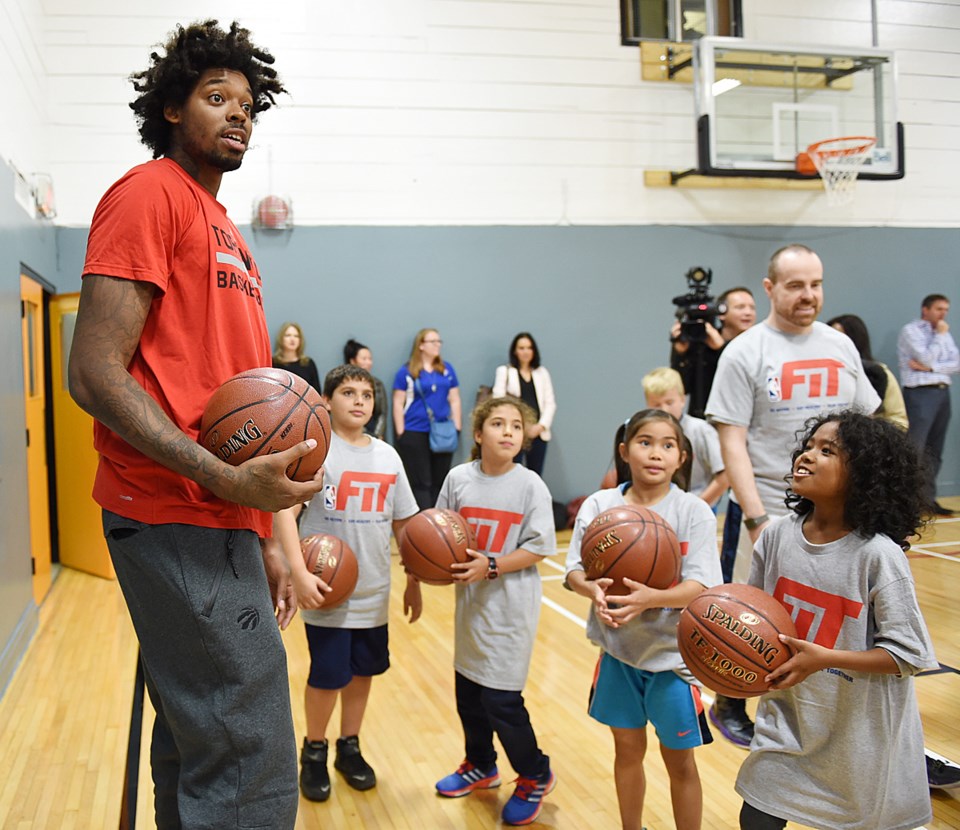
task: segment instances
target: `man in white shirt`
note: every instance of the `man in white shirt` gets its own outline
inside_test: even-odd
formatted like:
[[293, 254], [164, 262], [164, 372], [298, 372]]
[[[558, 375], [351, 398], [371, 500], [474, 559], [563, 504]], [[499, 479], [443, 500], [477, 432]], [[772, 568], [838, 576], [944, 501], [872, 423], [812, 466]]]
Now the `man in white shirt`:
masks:
[[921, 317], [903, 326], [898, 339], [898, 357], [900, 377], [909, 423], [908, 433], [920, 450], [926, 455], [928, 467], [927, 497], [932, 510], [938, 515], [949, 516], [954, 512], [936, 502], [936, 478], [941, 466], [948, 424], [951, 415], [950, 386], [950, 375], [960, 373], [960, 354], [952, 336], [946, 318], [950, 306], [948, 298], [941, 294], [930, 294], [922, 300]]

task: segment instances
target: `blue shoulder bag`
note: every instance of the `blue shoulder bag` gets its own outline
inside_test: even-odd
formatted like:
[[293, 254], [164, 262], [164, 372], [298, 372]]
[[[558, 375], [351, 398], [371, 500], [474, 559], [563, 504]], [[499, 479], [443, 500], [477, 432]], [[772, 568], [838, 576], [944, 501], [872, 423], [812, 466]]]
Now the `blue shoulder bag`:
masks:
[[430, 424], [429, 433], [429, 446], [431, 451], [437, 453], [452, 453], [457, 449], [459, 438], [458, 432], [452, 420], [448, 419], [436, 419], [433, 412], [428, 403], [421, 386], [419, 378], [415, 378], [415, 386], [424, 403]]

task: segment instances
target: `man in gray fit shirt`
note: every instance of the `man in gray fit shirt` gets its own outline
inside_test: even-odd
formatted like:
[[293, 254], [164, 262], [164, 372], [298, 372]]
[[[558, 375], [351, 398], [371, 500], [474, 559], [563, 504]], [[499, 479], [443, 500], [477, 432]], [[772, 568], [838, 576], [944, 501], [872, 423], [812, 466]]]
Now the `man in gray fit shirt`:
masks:
[[[815, 252], [803, 245], [791, 244], [773, 253], [763, 285], [771, 306], [767, 319], [733, 340], [722, 353], [705, 414], [718, 430], [725, 468], [744, 517], [732, 581], [745, 582], [749, 572], [752, 547], [770, 518], [787, 514], [784, 502], [785, 478], [790, 468], [790, 452], [805, 421], [818, 413], [854, 407], [869, 414], [879, 408], [880, 400], [866, 376], [854, 345], [846, 336], [817, 321], [823, 302], [823, 265]], [[753, 724], [745, 712], [745, 701], [718, 696], [709, 716], [725, 737], [739, 745], [748, 747], [753, 735]]]

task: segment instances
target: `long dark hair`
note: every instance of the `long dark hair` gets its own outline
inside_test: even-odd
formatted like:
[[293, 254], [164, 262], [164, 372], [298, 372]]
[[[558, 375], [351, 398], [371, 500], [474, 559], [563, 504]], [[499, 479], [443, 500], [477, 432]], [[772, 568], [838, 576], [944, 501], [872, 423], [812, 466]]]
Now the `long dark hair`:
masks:
[[539, 368], [540, 364], [540, 353], [536, 341], [530, 333], [526, 332], [519, 332], [513, 339], [509, 348], [509, 361], [511, 366], [519, 369], [519, 361], [516, 355], [516, 348], [519, 340], [525, 338], [530, 341], [533, 351], [533, 356], [531, 362], [531, 369]]
[[839, 325], [843, 333], [847, 335], [854, 344], [862, 360], [874, 362], [868, 330], [865, 323], [859, 316], [852, 314], [843, 314], [828, 320], [827, 325], [834, 326]]
[[369, 351], [369, 347], [353, 339], [348, 339], [343, 348], [344, 364], [351, 364], [361, 350], [366, 349]]
[[[925, 479], [923, 463], [914, 445], [903, 431], [888, 421], [874, 418], [852, 410], [843, 411], [815, 417], [806, 422], [799, 444], [793, 453], [791, 468], [821, 425], [833, 422], [837, 424], [837, 441], [844, 454], [848, 479], [844, 505], [844, 523], [866, 538], [879, 533], [886, 535], [905, 550], [909, 547], [908, 539], [916, 537], [928, 518], [928, 507], [922, 494]], [[792, 475], [787, 477], [786, 506], [802, 517], [814, 508], [813, 502], [794, 493], [790, 486]]]
[[625, 422], [620, 424], [615, 434], [614, 445], [614, 462], [618, 484], [632, 483], [632, 475], [629, 465], [620, 455], [619, 448], [621, 444], [626, 445], [644, 425], [653, 421], [665, 421], [675, 430], [678, 446], [685, 455], [685, 459], [674, 475], [672, 481], [684, 490], [688, 490], [692, 456], [689, 439], [687, 439], [679, 422], [674, 416], [664, 410], [654, 409], [645, 409], [637, 412]]

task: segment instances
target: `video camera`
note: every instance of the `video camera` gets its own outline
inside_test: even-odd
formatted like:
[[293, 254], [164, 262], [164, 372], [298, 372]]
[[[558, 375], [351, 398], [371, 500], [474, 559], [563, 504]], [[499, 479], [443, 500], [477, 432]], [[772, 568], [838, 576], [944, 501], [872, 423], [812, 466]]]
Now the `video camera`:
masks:
[[715, 304], [715, 298], [709, 294], [709, 288], [712, 278], [712, 269], [696, 266], [689, 269], [685, 275], [688, 287], [688, 293], [673, 298], [672, 302], [676, 307], [675, 315], [681, 323], [681, 332], [680, 339], [689, 342], [703, 342], [706, 338], [705, 322], [715, 322], [716, 317], [725, 313], [727, 308], [725, 303]]

